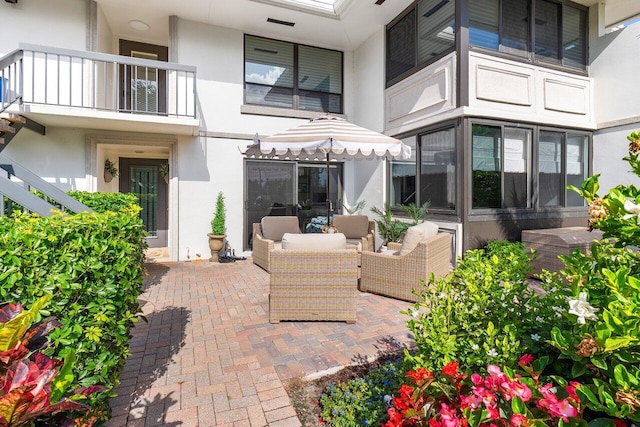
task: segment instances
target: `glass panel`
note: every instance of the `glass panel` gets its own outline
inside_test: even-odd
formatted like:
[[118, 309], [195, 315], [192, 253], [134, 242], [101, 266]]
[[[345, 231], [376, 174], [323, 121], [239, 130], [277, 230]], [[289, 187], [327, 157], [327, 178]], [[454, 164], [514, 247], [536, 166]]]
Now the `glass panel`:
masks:
[[420, 182], [421, 190], [420, 204], [430, 201], [431, 208], [456, 210], [456, 173], [455, 128], [448, 129], [421, 136], [421, 178]]
[[405, 205], [416, 202], [416, 138], [413, 136], [402, 140], [405, 144], [411, 147], [411, 158], [407, 160], [401, 161], [394, 160], [390, 161], [390, 202], [391, 206], [399, 206], [401, 203]]
[[334, 51], [306, 46], [299, 46], [298, 51], [298, 85], [300, 89], [318, 92], [325, 92], [337, 94], [342, 94], [342, 53], [338, 51]]
[[529, 49], [529, 0], [509, 0], [502, 2], [502, 38], [501, 43], [503, 52], [524, 56], [526, 56]]
[[388, 82], [399, 76], [416, 65], [415, 36], [415, 9], [410, 11], [407, 15], [387, 30], [386, 57], [386, 81]]
[[251, 240], [252, 224], [259, 222], [264, 216], [273, 215], [296, 215], [295, 201], [294, 180], [295, 163], [288, 162], [248, 161], [246, 163], [246, 199], [245, 203], [246, 215], [246, 232], [248, 247], [251, 247]]
[[270, 105], [282, 107], [293, 107], [294, 49], [294, 44], [249, 36], [245, 36], [245, 97], [247, 103]]
[[559, 18], [562, 5], [544, 0], [537, 0], [535, 11], [535, 53], [538, 60], [557, 63], [559, 58], [559, 39], [558, 35], [559, 29]]
[[539, 141], [538, 178], [539, 205], [543, 207], [562, 206], [562, 201], [561, 199], [563, 191], [562, 162], [562, 152], [563, 134], [558, 132], [540, 131]]
[[501, 162], [500, 158], [501, 154], [501, 128], [486, 125], [474, 124], [472, 130], [472, 208], [501, 208]]
[[564, 64], [565, 65], [577, 68], [584, 69], [586, 61], [585, 57], [586, 41], [586, 11], [564, 5], [563, 10], [563, 37], [562, 41]]
[[[567, 176], [567, 185], [573, 185], [579, 188], [583, 181], [587, 179], [588, 167], [588, 137], [584, 135], [567, 134], [567, 152], [566, 156], [567, 160], [566, 170]], [[585, 202], [583, 198], [573, 191], [566, 189], [566, 206], [585, 206]]]
[[529, 176], [529, 165], [532, 131], [528, 129], [504, 128], [504, 153], [503, 176], [504, 188], [503, 207], [507, 208], [516, 207], [530, 207]]
[[305, 110], [320, 111], [336, 113], [341, 113], [342, 109], [342, 99], [341, 95], [306, 91], [299, 91], [299, 103], [298, 108]]
[[423, 0], [418, 3], [418, 18], [417, 22], [418, 30], [418, 63], [423, 63], [445, 51], [453, 47], [455, 43], [455, 35], [454, 31], [455, 23], [455, 0]]
[[157, 193], [158, 171], [157, 166], [131, 166], [130, 171], [130, 186], [131, 190], [138, 198], [138, 202], [142, 209], [140, 215], [143, 221], [145, 229], [151, 237], [157, 237]]
[[474, 0], [469, 3], [469, 44], [494, 50], [499, 50], [499, 0]]
[[[158, 69], [139, 66], [131, 66], [129, 71], [131, 72], [131, 84], [132, 110], [139, 112], [158, 112]], [[145, 52], [131, 51], [131, 57], [152, 60], [158, 60], [158, 55]]]
[[246, 84], [245, 98], [248, 104], [257, 104], [293, 108], [293, 89], [289, 88], [285, 88], [250, 84]]
[[[298, 203], [300, 207], [298, 214], [301, 224], [301, 228], [303, 232], [320, 232], [323, 226], [326, 222], [327, 211], [326, 198], [326, 184], [327, 174], [326, 165], [316, 164], [298, 164]], [[341, 212], [342, 206], [341, 165], [330, 165], [330, 197], [332, 212]]]

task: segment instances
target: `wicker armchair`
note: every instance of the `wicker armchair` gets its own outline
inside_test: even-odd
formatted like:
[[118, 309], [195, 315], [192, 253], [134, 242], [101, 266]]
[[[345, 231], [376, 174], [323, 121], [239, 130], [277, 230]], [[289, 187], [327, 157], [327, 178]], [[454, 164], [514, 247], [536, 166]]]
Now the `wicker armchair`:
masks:
[[375, 251], [375, 222], [370, 220], [366, 215], [334, 215], [332, 223], [338, 230], [341, 233], [345, 234], [348, 244], [352, 244], [357, 246], [359, 251]]
[[[314, 250], [286, 249], [274, 249], [271, 253], [271, 261], [269, 305], [269, 316], [271, 324], [286, 320], [295, 320], [302, 321], [315, 320], [356, 322], [357, 276], [358, 272], [357, 251], [353, 249], [328, 249]], [[335, 235], [311, 235], [307, 234], [299, 237], [312, 240], [319, 239], [333, 239]], [[319, 246], [316, 242], [312, 242], [312, 246]]]
[[[428, 281], [432, 272], [436, 278], [446, 275], [450, 272], [450, 259], [451, 237], [450, 233], [439, 233], [422, 241], [410, 252], [403, 255], [395, 255], [370, 252], [362, 252], [362, 262], [360, 290], [379, 294], [399, 299], [416, 302], [418, 298], [412, 291], [418, 289], [420, 285], [420, 280]], [[387, 253], [400, 249], [400, 244], [389, 244]]]
[[260, 223], [253, 223], [253, 238], [252, 242], [253, 246], [252, 253], [253, 263], [259, 266], [270, 273], [270, 255], [272, 250], [280, 247], [283, 233], [291, 233], [300, 234], [298, 218], [294, 216], [268, 216], [263, 218]]

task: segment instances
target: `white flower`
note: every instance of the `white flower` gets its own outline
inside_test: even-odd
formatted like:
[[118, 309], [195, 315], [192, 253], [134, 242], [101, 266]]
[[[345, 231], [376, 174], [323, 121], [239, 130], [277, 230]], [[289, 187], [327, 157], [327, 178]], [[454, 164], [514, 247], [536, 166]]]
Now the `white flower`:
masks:
[[392, 406], [392, 400], [393, 400], [392, 396], [388, 395], [386, 395], [383, 397], [383, 401], [386, 407], [388, 408]]
[[557, 306], [553, 306], [552, 309], [557, 312], [559, 313], [564, 312], [564, 309], [561, 307]]
[[477, 310], [480, 308], [475, 304], [472, 306], [472, 310], [476, 311]]
[[411, 316], [415, 318], [417, 318], [420, 314], [419, 310], [415, 309], [417, 310], [411, 310]]
[[624, 208], [626, 212], [630, 212], [628, 214], [623, 216], [622, 219], [628, 219], [637, 216], [637, 224], [640, 225], [640, 205], [633, 203], [631, 200], [627, 199], [624, 204]]
[[540, 317], [542, 316], [537, 316], [535, 320], [540, 323], [544, 322], [544, 318]]
[[443, 299], [447, 297], [447, 294], [445, 292], [441, 292], [439, 296], [440, 299]]
[[577, 324], [585, 324], [587, 320], [593, 320], [595, 321], [599, 319], [594, 313], [600, 310], [591, 306], [587, 301], [587, 293], [582, 291], [579, 295], [578, 299], [572, 299], [566, 298], [570, 308], [568, 312], [577, 316]]
[[476, 344], [472, 344], [471, 346], [472, 350], [476, 351], [479, 350], [479, 346]]
[[537, 334], [531, 334], [531, 339], [535, 341], [539, 341], [541, 337], [540, 335], [536, 333]]
[[487, 354], [488, 356], [493, 357], [497, 357], [498, 355], [497, 351], [494, 349], [492, 349], [487, 352]]

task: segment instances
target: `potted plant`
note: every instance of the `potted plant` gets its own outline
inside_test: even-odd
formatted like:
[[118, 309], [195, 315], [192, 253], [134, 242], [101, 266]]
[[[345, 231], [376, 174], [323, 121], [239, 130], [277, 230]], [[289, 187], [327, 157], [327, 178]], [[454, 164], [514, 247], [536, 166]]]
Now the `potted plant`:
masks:
[[104, 179], [106, 183], [107, 183], [111, 182], [113, 178], [117, 176], [118, 172], [118, 170], [115, 165], [115, 163], [111, 161], [107, 158], [105, 161], [104, 166]]
[[375, 206], [370, 209], [374, 214], [379, 215], [379, 219], [375, 220], [380, 234], [383, 240], [383, 246], [390, 242], [399, 242], [409, 226], [410, 225], [406, 223], [394, 218], [389, 203], [386, 203], [384, 212]]
[[226, 217], [224, 197], [222, 191], [220, 191], [217, 196], [215, 213], [211, 223], [211, 233], [207, 234], [209, 238], [209, 245], [211, 253], [211, 257], [209, 261], [214, 262], [218, 262], [218, 253], [224, 246], [224, 240], [226, 237], [225, 230], [226, 232]]

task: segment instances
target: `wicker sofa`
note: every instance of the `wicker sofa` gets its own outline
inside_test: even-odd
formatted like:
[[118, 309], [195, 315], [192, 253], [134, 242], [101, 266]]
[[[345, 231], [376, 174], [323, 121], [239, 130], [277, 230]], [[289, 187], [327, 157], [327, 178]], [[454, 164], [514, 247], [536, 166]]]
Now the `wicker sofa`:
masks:
[[270, 255], [273, 250], [281, 247], [281, 241], [284, 234], [287, 233], [301, 234], [297, 216], [264, 216], [260, 223], [253, 223], [253, 254], [252, 252], [253, 263], [259, 266], [270, 273]]
[[282, 249], [272, 249], [271, 260], [269, 306], [270, 323], [277, 323], [284, 320], [295, 320], [302, 321], [315, 320], [356, 322], [357, 276], [358, 272], [357, 251], [353, 248], [347, 249], [346, 238], [340, 233], [333, 234], [284, 234], [282, 242]]
[[[384, 253], [362, 252], [362, 262], [360, 290], [374, 293], [408, 301], [417, 301], [418, 297], [413, 291], [419, 287], [421, 280], [428, 281], [432, 272], [436, 278], [447, 275], [450, 271], [451, 235], [447, 233], [438, 233], [436, 225], [436, 233], [431, 232], [426, 236], [420, 236], [418, 232], [412, 233], [414, 226], [408, 230], [402, 245], [392, 243], [388, 244], [388, 251]], [[414, 244], [406, 240], [414, 240]]]

